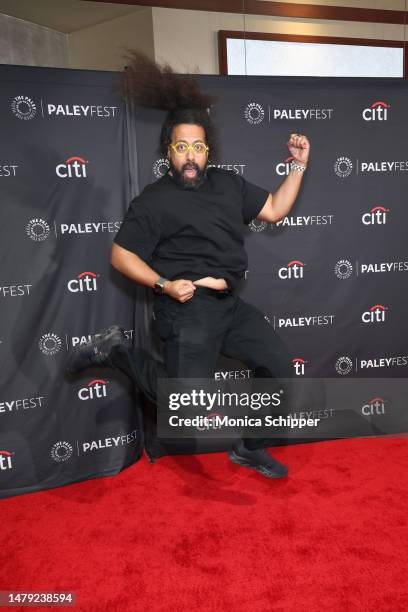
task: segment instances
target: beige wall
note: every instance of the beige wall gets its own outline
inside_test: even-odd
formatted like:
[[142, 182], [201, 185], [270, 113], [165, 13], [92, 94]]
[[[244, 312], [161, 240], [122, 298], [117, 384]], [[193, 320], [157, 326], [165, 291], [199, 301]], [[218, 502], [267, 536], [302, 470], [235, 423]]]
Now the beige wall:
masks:
[[70, 62], [70, 67], [75, 68], [118, 71], [123, 69], [124, 63], [123, 56], [127, 48], [133, 48], [141, 50], [148, 54], [151, 58], [154, 58], [154, 48], [152, 14], [152, 8], [147, 8], [125, 16], [73, 32], [69, 34]]
[[0, 13], [0, 63], [6, 64], [40, 66], [51, 67], [69, 67], [67, 36], [60, 32], [26, 21], [6, 15]]
[[[398, 25], [320, 20], [291, 19], [250, 15], [246, 16], [224, 13], [153, 8], [153, 23], [155, 58], [160, 61], [165, 60], [176, 70], [180, 72], [196, 71], [196, 69], [203, 74], [219, 74], [217, 33], [219, 29], [290, 34], [299, 34], [397, 40], [404, 40], [404, 30], [402, 25]], [[360, 1], [355, 0], [355, 5], [361, 7]], [[384, 8], [384, 2], [382, 2], [378, 8]], [[395, 1], [397, 8], [402, 4]], [[326, 0], [326, 2], [332, 4], [332, 0]], [[350, 5], [352, 0], [347, 0]]]
[[[9, 16], [0, 14], [0, 63], [78, 68], [83, 69], [122, 70], [124, 63], [123, 55], [127, 47], [145, 51], [150, 57], [167, 62], [180, 72], [191, 72], [198, 71], [204, 74], [218, 74], [218, 48], [217, 33], [219, 29], [276, 33], [319, 35], [398, 40], [404, 40], [404, 29], [402, 25], [279, 18], [223, 13], [145, 7], [129, 14], [66, 34]], [[347, 5], [362, 8], [394, 9], [399, 10], [404, 9], [405, 0], [347, 0]], [[321, 4], [342, 5], [346, 0], [319, 0]], [[308, 0], [285, 0], [289, 2], [308, 2]]]

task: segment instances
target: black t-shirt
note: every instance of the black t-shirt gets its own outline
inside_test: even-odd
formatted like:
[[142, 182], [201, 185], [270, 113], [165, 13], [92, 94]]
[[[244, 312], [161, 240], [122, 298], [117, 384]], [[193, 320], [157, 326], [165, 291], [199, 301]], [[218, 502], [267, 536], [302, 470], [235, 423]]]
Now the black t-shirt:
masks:
[[207, 178], [197, 190], [184, 190], [167, 174], [154, 183], [145, 187], [141, 194], [133, 199], [114, 242], [120, 246], [135, 253], [145, 261], [160, 275], [171, 280], [182, 278], [193, 280], [208, 276], [226, 279], [232, 288], [243, 275], [247, 266], [247, 256], [244, 248], [243, 227], [259, 214], [270, 192], [248, 182], [233, 172], [211, 167], [207, 171]]

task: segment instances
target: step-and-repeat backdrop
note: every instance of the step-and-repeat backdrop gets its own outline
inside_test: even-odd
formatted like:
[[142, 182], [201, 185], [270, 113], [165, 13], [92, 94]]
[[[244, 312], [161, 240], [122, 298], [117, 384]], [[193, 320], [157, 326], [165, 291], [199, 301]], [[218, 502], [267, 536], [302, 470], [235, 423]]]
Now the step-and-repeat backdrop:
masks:
[[7, 496], [101, 475], [114, 474], [137, 458], [141, 451], [141, 425], [130, 382], [114, 370], [88, 370], [82, 375], [69, 379], [63, 374], [68, 350], [87, 341], [89, 336], [113, 324], [123, 325], [129, 338], [133, 337], [133, 287], [120, 275], [114, 273], [109, 263], [110, 247], [128, 205], [130, 193], [126, 115], [122, 100], [116, 93], [116, 76], [112, 73], [0, 66], [0, 113], [1, 261], [0, 304], [0, 496]]
[[[0, 121], [2, 136], [0, 145], [1, 223], [0, 420], [0, 496], [7, 496], [116, 472], [137, 459], [142, 449], [140, 397], [134, 395], [131, 383], [115, 371], [97, 370], [69, 379], [63, 374], [68, 349], [87, 341], [90, 335], [112, 324], [122, 324], [128, 337], [145, 346], [149, 344], [149, 315], [143, 298], [137, 299], [134, 310], [134, 287], [109, 267], [110, 247], [132, 195], [140, 188], [162, 176], [168, 164], [157, 152], [162, 112], [141, 110], [129, 117], [117, 93], [117, 74], [1, 66]], [[290, 159], [286, 143], [291, 132], [305, 133], [311, 140], [312, 154], [299, 197], [289, 216], [275, 225], [254, 220], [245, 231], [249, 265], [240, 289], [242, 297], [258, 306], [289, 347], [295, 377], [372, 378], [372, 385], [365, 398], [358, 397], [360, 414], [378, 425], [376, 433], [407, 430], [402, 410], [381, 386], [381, 379], [406, 377], [408, 362], [406, 322], [408, 257], [406, 234], [408, 215], [405, 204], [408, 168], [405, 138], [407, 86], [403, 79], [336, 79], [199, 76], [204, 89], [219, 96], [219, 102], [211, 111], [219, 130], [221, 157], [213, 162], [273, 192], [289, 171]], [[245, 365], [222, 359], [215, 377], [236, 379], [252, 376]], [[319, 410], [329, 436], [336, 437], [333, 411]]]
[[[292, 359], [294, 377], [330, 379], [343, 380], [346, 403], [340, 415], [326, 401], [327, 381], [322, 383], [318, 397], [301, 416], [321, 419], [319, 427], [326, 437], [381, 434], [408, 431], [408, 424], [403, 382], [408, 372], [408, 329], [406, 325], [408, 264], [406, 195], [408, 184], [408, 158], [405, 142], [408, 87], [404, 79], [376, 79], [233, 77], [201, 76], [200, 81], [204, 90], [219, 96], [219, 101], [210, 111], [218, 128], [221, 156], [211, 162], [274, 192], [289, 171], [291, 158], [286, 144], [292, 132], [306, 134], [311, 141], [312, 153], [299, 196], [291, 213], [277, 224], [253, 221], [246, 231], [246, 244], [249, 257], [248, 269], [240, 290], [241, 296], [261, 309], [274, 329], [285, 341]], [[156, 150], [163, 113], [141, 110], [137, 118], [138, 142], [145, 143], [139, 165], [140, 188], [166, 172], [168, 163]], [[245, 365], [220, 359], [217, 379], [243, 379], [253, 374]], [[390, 393], [389, 379], [394, 378], [394, 393]]]

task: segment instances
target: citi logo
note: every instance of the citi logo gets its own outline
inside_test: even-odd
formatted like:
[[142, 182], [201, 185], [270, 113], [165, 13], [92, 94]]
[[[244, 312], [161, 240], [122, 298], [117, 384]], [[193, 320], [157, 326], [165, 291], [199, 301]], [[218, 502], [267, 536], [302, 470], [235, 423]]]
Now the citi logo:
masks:
[[56, 166], [56, 173], [58, 177], [63, 178], [87, 178], [86, 169], [86, 164], [90, 162], [80, 157], [76, 156], [73, 156], [68, 158], [65, 162], [60, 164]]
[[280, 176], [285, 176], [289, 175], [291, 168], [291, 163], [294, 158], [293, 156], [288, 156], [284, 161], [277, 164], [276, 169], [276, 173]]
[[293, 260], [288, 263], [286, 267], [281, 267], [278, 272], [279, 278], [283, 280], [292, 279], [303, 279], [303, 269], [305, 264], [299, 260]]
[[362, 223], [365, 225], [376, 225], [374, 224], [382, 225], [386, 224], [387, 220], [387, 214], [391, 210], [382, 206], [378, 205], [373, 207], [370, 211], [362, 215]]
[[220, 421], [223, 417], [222, 413], [213, 412], [206, 414], [206, 416], [200, 424], [196, 426], [197, 431], [213, 430], [222, 429], [222, 425]]
[[361, 411], [364, 416], [382, 415], [385, 414], [385, 400], [380, 397], [375, 397], [362, 406]]
[[83, 401], [91, 400], [100, 398], [107, 397], [107, 392], [106, 385], [109, 384], [109, 381], [102, 379], [94, 379], [88, 383], [86, 387], [81, 388], [78, 392], [78, 398]]
[[308, 362], [301, 358], [294, 358], [292, 361], [294, 367], [295, 373], [298, 376], [303, 376], [305, 373], [305, 364]]
[[385, 315], [388, 308], [380, 304], [376, 304], [371, 307], [370, 310], [363, 312], [362, 319], [363, 323], [380, 323], [385, 322]]
[[10, 451], [4, 450], [0, 450], [0, 470], [3, 470], [12, 469], [12, 454]]
[[390, 105], [383, 101], [376, 101], [369, 107], [363, 110], [362, 116], [365, 121], [386, 121], [388, 118], [388, 110], [390, 107]]
[[75, 293], [80, 292], [84, 292], [97, 291], [97, 275], [92, 272], [87, 271], [79, 274], [76, 278], [71, 280], [67, 283], [67, 287], [69, 291]]

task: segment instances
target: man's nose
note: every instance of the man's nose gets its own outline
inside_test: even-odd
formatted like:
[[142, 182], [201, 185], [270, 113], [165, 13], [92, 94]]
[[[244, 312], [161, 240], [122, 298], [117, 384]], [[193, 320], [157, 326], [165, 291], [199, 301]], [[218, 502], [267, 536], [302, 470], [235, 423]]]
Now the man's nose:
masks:
[[195, 155], [193, 149], [190, 147], [187, 151], [186, 155], [187, 159], [191, 160], [195, 158]]

